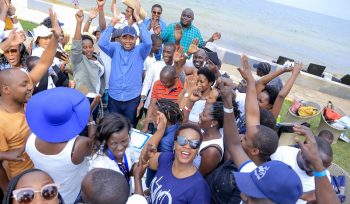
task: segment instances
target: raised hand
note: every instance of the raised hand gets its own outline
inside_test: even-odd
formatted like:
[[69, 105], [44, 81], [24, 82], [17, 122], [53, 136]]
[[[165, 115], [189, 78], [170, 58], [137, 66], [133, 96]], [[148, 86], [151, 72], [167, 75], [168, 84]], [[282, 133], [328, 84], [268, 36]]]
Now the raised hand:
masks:
[[175, 51], [173, 57], [174, 62], [178, 62], [181, 61], [182, 57], [183, 59], [183, 54], [184, 48], [180, 46], [177, 46], [175, 49]]
[[182, 26], [180, 24], [176, 24], [175, 27], [174, 33], [175, 41], [180, 41], [182, 37]]
[[96, 18], [98, 14], [98, 8], [92, 8], [90, 11], [89, 16], [89, 20], [92, 20]]
[[16, 29], [13, 29], [9, 34], [8, 39], [6, 39], [10, 42], [10, 46], [16, 46], [23, 43], [26, 39], [26, 37], [24, 31], [22, 31], [16, 32]]
[[188, 51], [186, 51], [190, 54], [193, 54], [197, 52], [199, 50], [198, 45], [199, 45], [199, 41], [196, 37], [196, 39], [194, 39], [189, 47]]
[[225, 99], [233, 101], [232, 100], [232, 92], [234, 85], [231, 79], [222, 77], [219, 77], [216, 81], [220, 96], [225, 100]]
[[142, 159], [141, 157], [141, 160], [134, 165], [132, 169], [133, 173], [133, 176], [137, 179], [141, 179], [143, 176], [148, 165], [148, 163], [144, 164], [143, 165]]
[[213, 33], [213, 34], [211, 38], [215, 41], [221, 39], [221, 33], [220, 32], [217, 32]]
[[[293, 129], [299, 136], [295, 137], [295, 141], [299, 144], [302, 152], [303, 157], [306, 161], [310, 163], [313, 169], [319, 171], [323, 169], [323, 164], [321, 158], [319, 154], [318, 147], [315, 137], [309, 128], [305, 126], [301, 125], [294, 125]], [[305, 141], [300, 140], [300, 136], [305, 136]]]
[[191, 92], [196, 89], [197, 89], [197, 84], [198, 76], [196, 75], [190, 75], [186, 77], [185, 82], [184, 89], [189, 91], [190, 92]]
[[167, 122], [167, 118], [166, 117], [162, 112], [158, 111], [157, 112], [157, 117], [156, 121], [157, 125], [157, 130], [165, 130]]
[[5, 12], [4, 13], [4, 14], [7, 13], [10, 7], [10, 3], [9, 0], [2, 0], [0, 1], [1, 9], [1, 13]]
[[158, 24], [154, 26], [153, 29], [154, 34], [159, 35], [161, 32], [161, 28], [159, 24]]
[[238, 70], [243, 78], [247, 81], [253, 79], [254, 81], [254, 79], [251, 72], [251, 68], [248, 61], [248, 57], [246, 55], [242, 54], [241, 57], [241, 61], [243, 68], [239, 68]]
[[295, 62], [294, 66], [292, 70], [292, 74], [295, 75], [299, 75], [301, 70], [303, 66], [303, 64], [301, 63]]
[[110, 25], [114, 27], [119, 21], [121, 19], [117, 17], [113, 17], [110, 22]]
[[212, 88], [212, 90], [210, 91], [208, 96], [206, 100], [207, 103], [214, 103], [216, 102], [219, 95], [219, 93], [217, 89], [216, 88]]
[[140, 14], [141, 4], [140, 0], [135, 0], [135, 6], [133, 10], [133, 15], [138, 23], [139, 19], [140, 21]]
[[8, 16], [12, 16], [15, 15], [16, 11], [15, 5], [14, 7], [11, 3], [8, 10]]
[[201, 99], [202, 95], [201, 91], [198, 89], [197, 89], [193, 91], [192, 92], [189, 99], [193, 102], [195, 102]]
[[97, 4], [99, 7], [103, 7], [106, 1], [107, 0], [97, 0]]
[[49, 14], [51, 22], [53, 35], [55, 38], [59, 40], [59, 39], [63, 38], [63, 33], [61, 28], [58, 23], [57, 16], [58, 15], [51, 10], [53, 9], [49, 9]]
[[78, 10], [78, 11], [75, 15], [76, 20], [78, 23], [82, 23], [84, 18], [83, 10], [82, 9]]

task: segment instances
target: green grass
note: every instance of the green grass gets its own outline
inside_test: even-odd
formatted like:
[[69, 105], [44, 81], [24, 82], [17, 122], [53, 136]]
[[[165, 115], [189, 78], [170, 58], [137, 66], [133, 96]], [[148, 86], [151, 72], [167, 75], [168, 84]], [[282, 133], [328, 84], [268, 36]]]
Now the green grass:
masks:
[[[350, 153], [350, 143], [346, 143], [339, 139], [337, 143], [332, 145], [333, 153], [334, 154], [333, 158], [333, 162], [337, 164], [343, 168], [346, 172], [350, 173], [350, 157], [349, 159]], [[291, 103], [290, 101], [285, 101], [283, 105], [280, 114], [283, 122], [283, 119], [287, 113]], [[318, 127], [318, 124], [320, 120], [320, 116], [317, 117], [310, 121], [311, 127], [313, 131]], [[348, 137], [350, 137], [350, 134], [348, 134]]]
[[33, 29], [34, 28], [38, 26], [38, 24], [31, 22], [23, 20], [19, 19], [21, 20], [19, 20], [24, 30], [26, 31], [30, 30], [31, 32]]

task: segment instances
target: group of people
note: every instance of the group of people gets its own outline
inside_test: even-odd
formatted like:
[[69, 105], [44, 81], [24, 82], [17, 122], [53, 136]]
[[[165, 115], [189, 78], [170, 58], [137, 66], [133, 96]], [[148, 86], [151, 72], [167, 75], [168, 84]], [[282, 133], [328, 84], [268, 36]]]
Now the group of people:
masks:
[[[216, 31], [208, 41], [203, 40], [200, 30], [194, 26], [194, 11], [188, 8], [182, 11], [180, 21], [167, 25], [162, 18], [163, 8], [158, 4], [152, 5], [150, 18], [146, 16], [139, 0], [125, 1], [126, 11], [121, 13], [114, 0], [111, 9], [114, 16], [108, 25], [104, 13], [106, 0], [96, 0], [97, 7], [91, 10], [84, 25], [84, 13], [79, 9], [75, 15], [76, 27], [70, 51], [63, 49], [70, 39], [63, 32], [55, 13], [50, 10], [47, 18], [28, 37], [14, 14], [16, 10], [9, 0], [1, 0], [0, 23], [0, 52], [1, 56], [0, 73], [0, 194], [4, 204], [15, 203], [81, 203], [104, 204], [131, 203], [291, 203], [340, 203], [329, 182], [327, 169], [333, 160], [331, 133], [324, 131], [316, 138], [307, 126], [295, 124], [293, 129], [297, 136], [298, 146], [279, 146], [276, 122], [284, 100], [290, 91], [302, 68], [302, 63], [270, 72], [271, 66], [268, 62], [254, 65], [260, 78], [256, 81], [247, 57], [242, 54], [239, 71], [243, 79], [239, 84], [234, 84], [229, 75], [221, 70], [221, 64], [214, 41], [221, 39], [221, 34]], [[152, 135], [137, 155], [130, 141], [130, 135], [134, 128]], [[90, 34], [90, 24], [98, 15], [99, 27]], [[283, 86], [278, 76], [288, 72], [292, 74]], [[5, 30], [6, 20], [11, 20], [12, 30]]]

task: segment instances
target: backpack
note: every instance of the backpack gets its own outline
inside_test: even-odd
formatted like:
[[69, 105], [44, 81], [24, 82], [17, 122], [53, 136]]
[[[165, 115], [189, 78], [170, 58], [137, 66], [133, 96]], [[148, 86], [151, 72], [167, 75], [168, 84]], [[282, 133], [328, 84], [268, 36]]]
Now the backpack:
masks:
[[226, 160], [223, 164], [219, 166], [205, 178], [209, 186], [211, 193], [211, 203], [218, 204], [240, 204], [241, 200], [240, 195], [240, 191], [238, 188], [233, 175], [233, 172], [238, 172], [238, 170], [234, 163], [230, 160]]

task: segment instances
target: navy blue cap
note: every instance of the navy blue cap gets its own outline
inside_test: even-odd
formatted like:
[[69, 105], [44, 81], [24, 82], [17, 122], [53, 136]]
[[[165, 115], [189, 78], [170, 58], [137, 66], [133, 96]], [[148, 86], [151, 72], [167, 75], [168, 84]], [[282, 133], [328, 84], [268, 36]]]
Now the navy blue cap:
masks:
[[122, 31], [121, 37], [122, 36], [129, 35], [133, 37], [136, 37], [137, 35], [135, 28], [132, 26], [125, 26]]
[[234, 175], [237, 185], [241, 192], [250, 197], [257, 198], [266, 198], [276, 203], [281, 204], [295, 204], [303, 192], [302, 184], [300, 178], [292, 168], [286, 164], [282, 162], [278, 161], [270, 161], [263, 164], [259, 166], [253, 171], [249, 173], [244, 173], [238, 172], [234, 173]]

